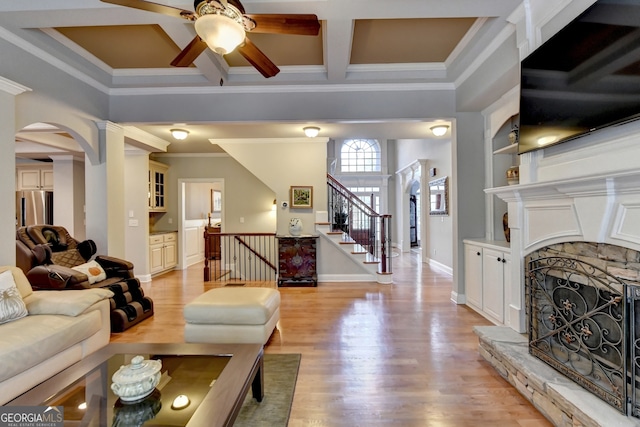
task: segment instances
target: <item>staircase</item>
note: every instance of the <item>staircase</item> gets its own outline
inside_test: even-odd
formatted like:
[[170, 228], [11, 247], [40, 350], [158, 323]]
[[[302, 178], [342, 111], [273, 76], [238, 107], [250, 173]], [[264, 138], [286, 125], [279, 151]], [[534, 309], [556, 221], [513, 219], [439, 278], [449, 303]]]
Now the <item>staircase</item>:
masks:
[[362, 266], [364, 272], [366, 272], [370, 277], [368, 280], [383, 284], [391, 284], [393, 281], [393, 276], [391, 272], [383, 272], [381, 268], [381, 260], [372, 255], [365, 247], [359, 244], [346, 233], [342, 231], [331, 231], [331, 223], [325, 222], [318, 222], [315, 226], [316, 231], [323, 237], [330, 242], [348, 257], [352, 259], [357, 263]]
[[327, 177], [328, 191], [328, 218], [330, 222], [316, 222], [316, 231], [363, 267], [377, 283], [392, 284], [390, 220], [392, 215], [380, 215], [328, 173]]

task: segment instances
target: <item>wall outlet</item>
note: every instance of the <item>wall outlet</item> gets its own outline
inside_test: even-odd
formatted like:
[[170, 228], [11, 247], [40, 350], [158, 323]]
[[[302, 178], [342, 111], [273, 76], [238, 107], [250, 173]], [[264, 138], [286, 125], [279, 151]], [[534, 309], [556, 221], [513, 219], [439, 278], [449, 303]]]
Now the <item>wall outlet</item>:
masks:
[[173, 223], [173, 219], [172, 218], [168, 218], [168, 223], [171, 224]]
[[139, 223], [137, 219], [129, 219], [129, 223], [128, 221], [130, 227], [136, 227], [140, 224]]
[[244, 217], [240, 217], [239, 219], [240, 223], [244, 223], [245, 222], [245, 218]]

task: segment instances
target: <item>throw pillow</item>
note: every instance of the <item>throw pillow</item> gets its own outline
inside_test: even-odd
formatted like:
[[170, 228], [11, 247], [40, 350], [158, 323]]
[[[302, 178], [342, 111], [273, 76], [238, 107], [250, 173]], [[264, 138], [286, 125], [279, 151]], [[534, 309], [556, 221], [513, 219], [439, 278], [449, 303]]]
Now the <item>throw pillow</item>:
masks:
[[92, 284], [106, 279], [107, 277], [105, 270], [94, 260], [84, 263], [71, 268], [87, 275], [89, 283]]
[[0, 324], [5, 323], [25, 317], [28, 313], [26, 307], [18, 290], [11, 271], [6, 271], [0, 274]]

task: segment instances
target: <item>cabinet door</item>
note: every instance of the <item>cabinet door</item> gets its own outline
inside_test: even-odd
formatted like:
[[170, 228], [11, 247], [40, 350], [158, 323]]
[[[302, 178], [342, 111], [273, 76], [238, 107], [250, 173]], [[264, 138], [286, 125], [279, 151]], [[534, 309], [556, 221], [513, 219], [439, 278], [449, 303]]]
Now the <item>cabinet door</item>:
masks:
[[154, 171], [154, 208], [156, 210], [166, 210], [165, 203], [165, 173], [158, 171]]
[[483, 305], [482, 266], [482, 253], [483, 249], [480, 247], [466, 244], [465, 247], [465, 290], [467, 303], [479, 310], [482, 310]]
[[177, 265], [177, 246], [175, 241], [165, 243], [164, 250], [164, 268], [167, 269], [171, 268]]
[[40, 180], [41, 188], [44, 190], [53, 190], [54, 186], [53, 178], [54, 174], [52, 169], [42, 169], [41, 172], [40, 176]]
[[18, 172], [18, 190], [40, 190], [40, 169], [19, 169]]
[[483, 251], [483, 261], [482, 265], [483, 271], [483, 311], [500, 323], [504, 323], [504, 270], [506, 261], [503, 252], [485, 248]]
[[150, 272], [151, 274], [164, 270], [164, 265], [163, 244], [155, 244], [150, 246]]

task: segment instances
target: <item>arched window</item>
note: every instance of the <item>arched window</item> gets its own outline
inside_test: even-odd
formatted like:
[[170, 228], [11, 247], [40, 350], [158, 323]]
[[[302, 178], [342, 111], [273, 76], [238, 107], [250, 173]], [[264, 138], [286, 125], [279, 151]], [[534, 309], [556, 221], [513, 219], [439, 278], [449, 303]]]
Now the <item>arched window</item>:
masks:
[[341, 172], [381, 172], [380, 146], [376, 140], [368, 139], [353, 139], [344, 141], [341, 150]]

